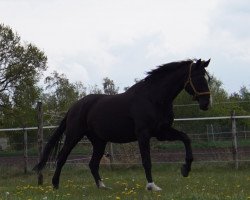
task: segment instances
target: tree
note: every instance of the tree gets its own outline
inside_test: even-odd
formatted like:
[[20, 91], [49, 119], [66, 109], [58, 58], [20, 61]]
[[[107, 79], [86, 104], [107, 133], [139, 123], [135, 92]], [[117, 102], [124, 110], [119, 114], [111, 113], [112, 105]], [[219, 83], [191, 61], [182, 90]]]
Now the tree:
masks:
[[103, 88], [104, 94], [113, 95], [118, 93], [119, 89], [119, 87], [116, 87], [113, 80], [112, 80], [107, 77], [106, 76], [103, 80]]
[[20, 126], [22, 127], [32, 125], [34, 125], [35, 121], [35, 104], [41, 93], [41, 89], [37, 85], [38, 82], [42, 74], [47, 68], [47, 58], [44, 53], [32, 44], [28, 43], [23, 44], [19, 35], [13, 32], [11, 28], [0, 23], [0, 108], [0, 116], [1, 120], [0, 125], [6, 127]]
[[47, 83], [46, 89], [48, 92], [43, 95], [43, 100], [46, 114], [50, 123], [57, 123], [58, 120], [62, 118], [63, 114], [65, 114], [69, 108], [74, 102], [83, 97], [86, 96], [86, 89], [82, 83], [81, 82], [71, 83], [69, 81], [65, 75], [63, 74], [58, 74], [58, 72], [53, 72], [51, 76], [46, 77], [45, 82], [46, 85]]
[[102, 94], [103, 93], [101, 89], [99, 88], [98, 87], [96, 84], [94, 86], [90, 86], [89, 89], [89, 93], [92, 94]]
[[21, 85], [34, 85], [38, 82], [39, 78], [43, 71], [47, 69], [47, 58], [44, 53], [45, 52], [40, 51], [37, 47], [29, 43], [25, 44], [21, 44], [20, 36], [16, 33], [14, 33], [10, 27], [0, 24], [0, 105], [3, 105], [6, 101], [6, 97], [9, 97], [9, 101], [12, 101], [13, 94], [14, 94], [16, 89]]

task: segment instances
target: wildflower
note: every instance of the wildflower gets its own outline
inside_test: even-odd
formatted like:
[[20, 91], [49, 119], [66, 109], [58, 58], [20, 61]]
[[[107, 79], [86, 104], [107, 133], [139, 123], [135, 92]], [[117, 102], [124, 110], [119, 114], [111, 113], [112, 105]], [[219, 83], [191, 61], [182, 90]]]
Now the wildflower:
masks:
[[121, 198], [117, 196], [116, 199], [116, 200], [120, 200]]
[[6, 198], [7, 200], [10, 193], [8, 192], [5, 193]]

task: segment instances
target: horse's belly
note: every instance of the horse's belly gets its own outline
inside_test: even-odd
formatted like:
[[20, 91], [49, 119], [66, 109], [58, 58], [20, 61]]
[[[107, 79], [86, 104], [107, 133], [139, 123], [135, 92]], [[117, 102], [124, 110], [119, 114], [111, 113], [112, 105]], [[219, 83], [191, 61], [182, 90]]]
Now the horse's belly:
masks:
[[126, 119], [124, 119], [114, 118], [111, 120], [97, 120], [94, 124], [94, 126], [92, 126], [96, 135], [100, 138], [106, 141], [109, 141], [115, 143], [125, 143], [135, 141], [136, 139], [134, 128], [134, 126], [132, 120]]
[[120, 126], [123, 128], [119, 129], [115, 129], [115, 127], [112, 131], [111, 130], [112, 134], [107, 134], [107, 138], [108, 138], [110, 142], [119, 143], [125, 143], [135, 141], [136, 139], [135, 133], [133, 128], [129, 126]]
[[87, 122], [90, 127], [98, 137], [104, 140], [118, 143], [122, 143], [134, 141], [136, 140], [135, 133], [134, 122], [130, 114], [130, 104], [131, 104], [130, 100], [123, 95], [117, 95], [113, 96], [107, 96], [99, 100], [92, 108], [89, 112]]

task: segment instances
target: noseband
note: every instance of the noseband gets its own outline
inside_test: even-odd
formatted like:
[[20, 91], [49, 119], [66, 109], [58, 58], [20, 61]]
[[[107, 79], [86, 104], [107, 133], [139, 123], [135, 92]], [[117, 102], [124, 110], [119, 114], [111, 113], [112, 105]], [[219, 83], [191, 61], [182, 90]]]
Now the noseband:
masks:
[[204, 92], [198, 92], [195, 87], [192, 80], [192, 75], [191, 77], [192, 73], [192, 69], [193, 63], [191, 63], [189, 67], [189, 73], [188, 78], [184, 86], [184, 88], [186, 88], [188, 83], [189, 83], [194, 92], [194, 94], [193, 98], [195, 99], [200, 96], [206, 95], [210, 95], [210, 91]]

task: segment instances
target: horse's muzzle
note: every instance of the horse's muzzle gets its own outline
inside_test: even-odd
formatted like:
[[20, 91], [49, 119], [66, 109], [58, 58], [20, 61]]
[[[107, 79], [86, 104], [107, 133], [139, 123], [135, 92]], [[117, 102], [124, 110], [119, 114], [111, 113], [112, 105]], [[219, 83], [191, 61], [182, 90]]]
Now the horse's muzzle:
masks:
[[200, 109], [205, 111], [208, 110], [210, 102], [210, 99], [208, 98], [199, 98], [198, 100]]

